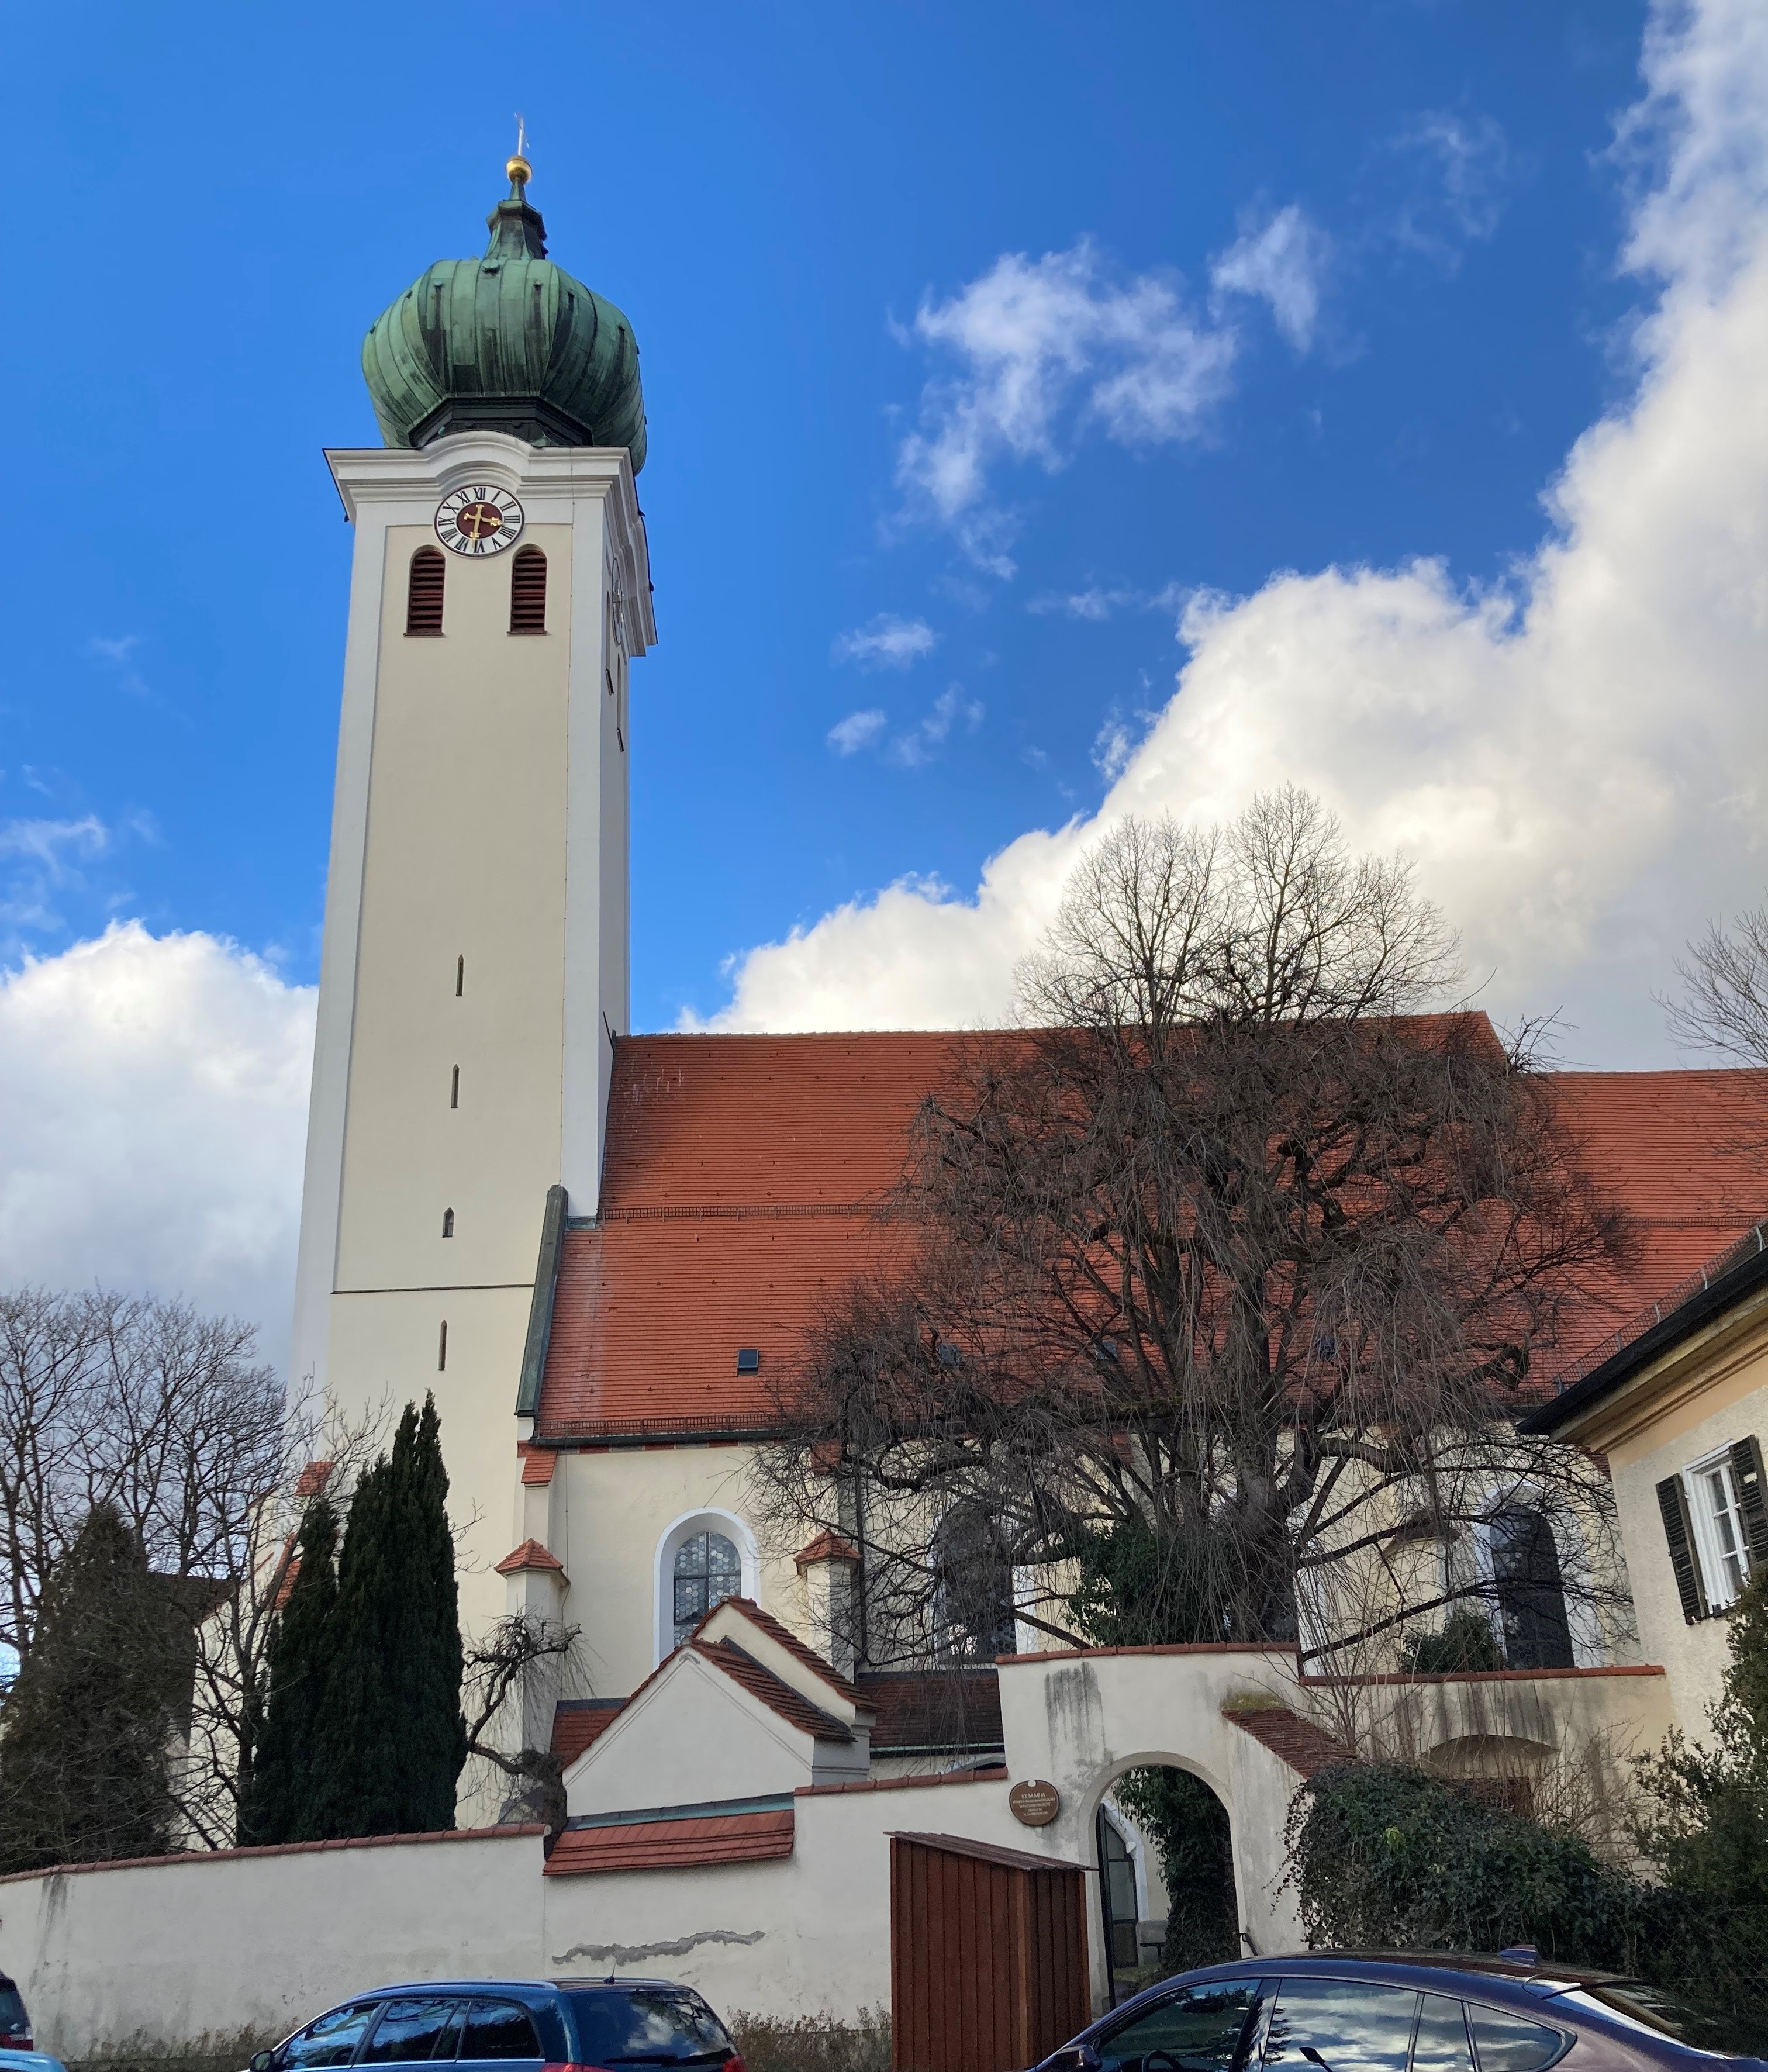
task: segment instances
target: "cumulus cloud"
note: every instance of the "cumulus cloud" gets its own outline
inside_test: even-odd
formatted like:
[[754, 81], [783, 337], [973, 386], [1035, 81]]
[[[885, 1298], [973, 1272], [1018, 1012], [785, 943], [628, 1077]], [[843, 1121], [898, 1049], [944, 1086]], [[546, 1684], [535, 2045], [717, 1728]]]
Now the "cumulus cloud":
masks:
[[867, 709], [851, 713], [830, 729], [826, 738], [828, 745], [839, 754], [846, 757], [875, 743], [887, 726], [887, 713], [882, 709]]
[[1298, 352], [1307, 352], [1314, 337], [1330, 250], [1329, 238], [1298, 204], [1289, 204], [1262, 224], [1248, 223], [1240, 238], [1211, 263], [1211, 280], [1219, 297], [1236, 294], [1265, 301], [1281, 335]]
[[972, 1025], [1004, 1013], [1014, 959], [1035, 939], [1083, 843], [1125, 813], [1168, 811], [1200, 821], [1230, 816], [1256, 791], [1289, 779], [1321, 794], [1359, 848], [1404, 851], [1463, 934], [1471, 968], [1496, 973], [1485, 998], [1496, 1013], [1562, 1007], [1571, 1054], [1615, 1065], [1667, 1058], [1652, 991], [1672, 988], [1669, 959], [1708, 915], [1733, 909], [1768, 879], [1768, 700], [1762, 694], [1768, 610], [1761, 553], [1768, 533], [1768, 388], [1760, 376], [1768, 328], [1768, 18], [1757, 0], [1707, 0], [1689, 10], [1665, 1], [1654, 14], [1643, 59], [1647, 91], [1621, 128], [1630, 164], [1655, 151], [1653, 175], [1635, 197], [1624, 261], [1652, 286], [1632, 395], [1581, 437], [1548, 491], [1545, 536], [1504, 585], [1480, 590], [1438, 561], [1277, 575], [1248, 598], [1193, 598], [1181, 624], [1189, 652], [1174, 695], [1090, 818], [1026, 832], [989, 860], [971, 893], [911, 877], [737, 960], [734, 997], [717, 1022], [730, 1029]]
[[950, 368], [925, 388], [919, 426], [901, 444], [897, 461], [899, 483], [956, 532], [976, 564], [1001, 577], [1011, 575], [1010, 520], [988, 503], [989, 469], [1002, 458], [1059, 469], [1082, 423], [1096, 423], [1111, 439], [1133, 448], [1193, 437], [1227, 387], [1237, 346], [1233, 331], [1188, 310], [1176, 278], [1161, 271], [1115, 279], [1090, 240], [1034, 260], [1023, 253], [1003, 254], [985, 273], [944, 301], [923, 300], [909, 335], [943, 357]]
[[286, 1355], [315, 1018], [315, 990], [287, 985], [259, 959], [205, 933], [155, 936], [133, 921], [52, 956], [27, 960], [0, 981], [0, 1251], [9, 1282], [109, 1285], [185, 1297], [204, 1307], [240, 1314], [260, 1326], [265, 1352], [280, 1363]]
[[833, 645], [833, 658], [838, 662], [853, 661], [865, 668], [888, 667], [904, 669], [932, 652], [939, 636], [925, 621], [887, 613], [878, 615], [863, 627], [838, 636]]

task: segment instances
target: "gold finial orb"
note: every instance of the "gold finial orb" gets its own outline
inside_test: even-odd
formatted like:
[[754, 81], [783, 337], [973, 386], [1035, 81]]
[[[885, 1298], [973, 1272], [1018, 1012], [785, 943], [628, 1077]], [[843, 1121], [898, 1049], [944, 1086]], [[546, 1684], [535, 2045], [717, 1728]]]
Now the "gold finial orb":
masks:
[[524, 155], [517, 154], [511, 157], [506, 162], [506, 175], [513, 182], [518, 182], [525, 185], [532, 178], [532, 166]]

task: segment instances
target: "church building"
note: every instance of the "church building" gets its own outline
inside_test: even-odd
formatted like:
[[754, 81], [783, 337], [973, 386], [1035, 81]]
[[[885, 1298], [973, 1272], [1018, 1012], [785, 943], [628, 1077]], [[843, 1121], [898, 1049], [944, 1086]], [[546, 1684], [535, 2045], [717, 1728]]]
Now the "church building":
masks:
[[[434, 264], [373, 323], [362, 358], [384, 445], [327, 456], [355, 535], [292, 1367], [343, 1414], [435, 1393], [462, 1548], [461, 1618], [471, 1631], [522, 1610], [581, 1628], [578, 1680], [523, 1729], [580, 1766], [663, 1672], [716, 1680], [779, 1729], [781, 1790], [999, 1764], [1002, 1736], [993, 1669], [977, 1671], [973, 1702], [942, 1708], [915, 1677], [828, 1650], [827, 1606], [860, 1563], [859, 1550], [828, 1532], [778, 1544], [754, 1515], [747, 1467], [818, 1305], [876, 1252], [877, 1209], [898, 1178], [915, 1108], [950, 1066], [951, 1038], [923, 1032], [774, 1036], [634, 1034], [630, 1011], [629, 832], [631, 757], [648, 754], [641, 664], [660, 636], [639, 479], [647, 451], [638, 346], [627, 316], [551, 260], [520, 157], [483, 257]], [[1643, 1250], [1625, 1285], [1583, 1315], [1560, 1351], [1568, 1364], [1735, 1240], [1759, 1212], [1721, 1153], [1761, 1075], [1690, 1071], [1564, 1074], [1560, 1088], [1598, 1174], [1638, 1219]], [[757, 1795], [701, 1747], [670, 1802], [746, 1803]], [[1606, 1667], [1614, 1643], [1591, 1631], [1572, 1667]], [[615, 1804], [656, 1804], [656, 1782], [605, 1786]]]

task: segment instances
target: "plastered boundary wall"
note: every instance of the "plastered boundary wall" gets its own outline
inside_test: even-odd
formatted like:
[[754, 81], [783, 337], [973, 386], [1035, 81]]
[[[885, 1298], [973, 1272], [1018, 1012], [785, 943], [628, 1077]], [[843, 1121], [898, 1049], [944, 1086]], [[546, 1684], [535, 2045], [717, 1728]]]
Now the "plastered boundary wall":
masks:
[[[745, 1864], [546, 1878], [541, 1830], [532, 1827], [236, 1852], [0, 1879], [0, 1967], [19, 1980], [43, 2046], [68, 2060], [207, 2055], [282, 2033], [358, 1990], [401, 1980], [643, 1972], [694, 1985], [722, 2012], [845, 2016], [890, 2000], [889, 1836], [894, 1832], [948, 1834], [1093, 1868], [1092, 1815], [1112, 1779], [1140, 1762], [1174, 1762], [1202, 1776], [1228, 1804], [1241, 1919], [1252, 1951], [1265, 1956], [1301, 1943], [1284, 1874], [1282, 1829], [1300, 1777], [1222, 1712], [1260, 1699], [1311, 1710], [1285, 1651], [1205, 1647], [1018, 1657], [1001, 1668], [1008, 1770], [979, 1777], [893, 1778], [798, 1790], [791, 1857]], [[1647, 1668], [1393, 1680], [1395, 1702], [1412, 1712], [1421, 1750], [1503, 1741], [1563, 1749], [1596, 1732], [1637, 1746], [1655, 1744], [1671, 1718], [1663, 1672]], [[1010, 1783], [1035, 1777], [1056, 1783], [1063, 1804], [1050, 1826], [1030, 1830], [1011, 1815]], [[1103, 1990], [1096, 1877], [1088, 1876], [1087, 1922], [1096, 2004]]]
[[245, 2039], [270, 2040], [360, 1988], [392, 1980], [468, 1975], [533, 1975], [540, 1959], [544, 1830], [537, 1827], [199, 1855], [0, 1879], [0, 1966], [19, 1983], [39, 2047], [65, 2059], [218, 2054]]
[[0, 1879], [0, 1965], [19, 1982], [40, 2047], [68, 2060], [212, 2056], [279, 2036], [353, 1992], [391, 1982], [451, 1977], [588, 1975], [612, 1969], [667, 1976], [699, 1988], [720, 2011], [849, 2015], [890, 2000], [889, 1832], [935, 1830], [1022, 1848], [1028, 1834], [1008, 1810], [1008, 1783], [997, 1774], [982, 1780], [926, 1778], [812, 1789], [796, 1795], [795, 1853], [777, 1861], [546, 1878], [539, 1827], [203, 1855]]

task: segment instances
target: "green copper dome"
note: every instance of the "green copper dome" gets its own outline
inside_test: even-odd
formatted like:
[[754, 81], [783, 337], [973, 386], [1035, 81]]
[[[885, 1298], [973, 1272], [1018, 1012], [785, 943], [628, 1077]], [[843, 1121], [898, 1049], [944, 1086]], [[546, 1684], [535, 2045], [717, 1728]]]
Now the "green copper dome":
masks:
[[506, 431], [537, 445], [628, 447], [635, 472], [644, 465], [646, 430], [635, 340], [623, 313], [546, 258], [544, 221], [524, 197], [530, 167], [519, 157], [510, 160], [511, 192], [487, 220], [492, 236], [483, 259], [438, 261], [379, 317], [364, 339], [362, 365], [386, 444], [418, 447], [443, 434], [472, 429]]

